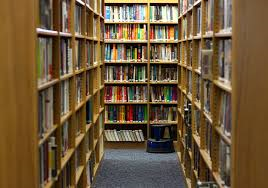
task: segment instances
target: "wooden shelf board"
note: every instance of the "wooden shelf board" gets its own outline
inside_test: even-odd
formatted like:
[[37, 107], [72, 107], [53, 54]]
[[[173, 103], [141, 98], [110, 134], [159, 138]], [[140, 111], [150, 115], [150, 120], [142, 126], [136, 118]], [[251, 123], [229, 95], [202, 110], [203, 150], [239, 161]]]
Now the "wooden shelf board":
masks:
[[178, 43], [178, 40], [170, 40], [166, 39], [168, 40], [150, 40], [150, 43], [153, 44], [174, 44]]
[[230, 93], [232, 92], [232, 88], [230, 84], [227, 84], [218, 80], [215, 80], [213, 81], [215, 85], [227, 92]]
[[72, 115], [72, 111], [70, 111], [68, 112], [62, 116], [61, 117], [61, 125], [68, 119], [70, 119], [68, 118]]
[[173, 125], [178, 124], [178, 121], [174, 121], [164, 122], [166, 121], [162, 122], [157, 122], [151, 121], [150, 124], [161, 125]]
[[210, 157], [206, 150], [202, 149], [200, 149], [200, 153], [202, 157], [205, 162], [205, 163], [210, 171], [212, 171], [212, 162]]
[[187, 38], [185, 38], [178, 41], [180, 42], [178, 43], [185, 42], [187, 41]]
[[201, 74], [201, 70], [199, 69], [194, 69], [195, 73], [199, 74], [200, 76]]
[[99, 111], [100, 115], [104, 110], [106, 108], [102, 107], [101, 107]]
[[158, 24], [162, 25], [160, 24], [167, 25], [177, 25], [178, 23], [179, 22], [175, 22], [161, 21], [151, 21], [150, 24], [154, 25]]
[[170, 62], [168, 61], [161, 61], [157, 62], [150, 62], [150, 64], [173, 64], [177, 65], [178, 63], [178, 61], [173, 61], [175, 62], [171, 61]]
[[65, 156], [61, 158], [61, 170], [63, 170], [67, 163], [70, 159], [74, 152], [74, 149], [72, 148], [68, 150]]
[[75, 36], [76, 39], [84, 39], [86, 37], [81, 34], [76, 33]]
[[150, 4], [178, 4], [178, 1], [174, 0], [167, 1], [165, 0], [150, 0]]
[[86, 95], [86, 102], [87, 102], [91, 99], [92, 95], [88, 95], [87, 97]]
[[213, 38], [213, 31], [212, 33], [208, 33], [203, 35], [202, 37], [208, 39]]
[[194, 6], [198, 6], [201, 5], [201, 1], [203, 0], [199, 0], [195, 2], [194, 1]]
[[188, 93], [187, 95], [188, 101], [189, 99], [192, 103], [192, 94]]
[[75, 74], [71, 73], [70, 73], [60, 76], [60, 81], [62, 81], [70, 78]]
[[135, 85], [140, 84], [147, 84], [147, 82], [125, 82], [121, 81], [123, 82], [105, 82], [103, 83], [107, 85], [118, 84], [125, 84], [123, 85], [128, 84], [134, 85], [135, 83]]
[[84, 2], [81, 0], [76, 0], [76, 4], [77, 3], [82, 6], [85, 6], [85, 2]]
[[108, 44], [111, 43], [124, 43], [129, 44], [127, 43], [133, 44], [137, 44], [135, 43], [139, 44], [142, 43], [146, 44], [149, 42], [146, 40], [107, 40], [107, 38], [104, 42]]
[[93, 126], [93, 124], [91, 123], [87, 124], [86, 125], [86, 134]]
[[75, 108], [75, 112], [76, 112], [80, 109], [85, 105], [85, 101], [83, 101], [78, 104], [76, 104]]
[[85, 135], [84, 133], [80, 133], [77, 137], [76, 135], [75, 142], [75, 147], [77, 148], [79, 146], [83, 139]]
[[208, 112], [203, 111], [205, 118], [212, 124], [213, 123], [212, 119], [211, 114], [206, 113]]
[[130, 105], [134, 105], [147, 104], [147, 102], [106, 102], [103, 104], [108, 105], [124, 105], [122, 104]]
[[200, 149], [201, 145], [200, 141], [200, 137], [195, 134], [193, 134], [193, 138], [199, 149]]
[[36, 31], [37, 34], [40, 35], [49, 36], [53, 37], [54, 36], [58, 36], [58, 31], [44, 29], [40, 28], [37, 28]]
[[216, 126], [215, 129], [216, 131], [227, 145], [231, 146], [231, 139], [227, 136], [225, 135], [221, 127], [220, 126]]
[[75, 172], [76, 176], [76, 185], [77, 185], [83, 172], [84, 168], [84, 166], [80, 165], [82, 166], [79, 166], [76, 170], [76, 174]]
[[164, 82], [160, 82], [150, 81], [150, 84], [157, 85], [164, 85], [162, 84], [166, 85], [175, 84], [177, 85], [179, 83], [176, 81]]
[[196, 181], [199, 180], [198, 174], [196, 170], [192, 169], [194, 176], [194, 177]]
[[201, 34], [197, 34], [199, 35], [193, 36], [194, 41], [195, 40], [200, 40], [201, 38]]
[[75, 70], [75, 74], [77, 75], [82, 73], [86, 70], [83, 68], [82, 68], [78, 70]]
[[72, 33], [63, 32], [59, 32], [59, 36], [64, 37], [68, 37], [68, 38], [72, 37]]
[[146, 122], [106, 122], [103, 124], [108, 125], [116, 125], [125, 124], [129, 124], [134, 125], [139, 124], [143, 125], [141, 124], [149, 124]]
[[224, 183], [224, 182], [221, 178], [219, 173], [218, 172], [214, 172], [212, 173], [214, 180], [215, 178], [215, 181], [219, 187], [220, 188], [225, 188]]
[[96, 95], [98, 91], [98, 89], [93, 89], [93, 95]]
[[105, 24], [146, 24], [149, 22], [145, 21], [121, 21], [123, 22], [117, 21], [111, 21], [105, 20]]
[[99, 89], [100, 90], [104, 89], [104, 85], [101, 85]]
[[195, 100], [194, 103], [196, 107], [200, 110], [201, 110], [201, 103]]
[[170, 105], [168, 104], [173, 105], [175, 105], [179, 102], [175, 101], [177, 102], [150, 102], [150, 104], [155, 105], [159, 104], [166, 105]]
[[92, 150], [90, 150], [90, 151], [86, 153], [86, 162], [87, 164], [89, 160], [92, 153]]
[[59, 79], [54, 79], [52, 80], [42, 84], [38, 85], [38, 91], [40, 91], [48, 88], [53, 86], [54, 85], [59, 82]]
[[231, 38], [232, 36], [232, 32], [217, 32], [219, 33], [215, 33], [215, 37], [220, 37], [227, 38]]
[[134, 62], [128, 61], [113, 61], [115, 62], [109, 61], [104, 61], [105, 64], [148, 64], [148, 62], [142, 62], [136, 61], [137, 62], [132, 61]]
[[54, 125], [52, 128], [45, 133], [43, 134], [43, 138], [39, 139], [39, 144], [38, 142], [39, 147], [54, 133], [58, 126], [59, 125]]

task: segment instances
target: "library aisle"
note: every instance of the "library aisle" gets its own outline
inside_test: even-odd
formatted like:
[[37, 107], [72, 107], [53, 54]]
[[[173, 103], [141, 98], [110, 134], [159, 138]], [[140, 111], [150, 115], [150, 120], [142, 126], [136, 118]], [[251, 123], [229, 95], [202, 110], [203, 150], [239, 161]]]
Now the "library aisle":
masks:
[[123, 188], [127, 187], [128, 188], [186, 188], [183, 173], [178, 162], [176, 153], [162, 154], [156, 154], [148, 153], [143, 149], [136, 149], [106, 149], [105, 154], [98, 173], [97, 174], [95, 184], [91, 187], [96, 188], [113, 188], [118, 187]]

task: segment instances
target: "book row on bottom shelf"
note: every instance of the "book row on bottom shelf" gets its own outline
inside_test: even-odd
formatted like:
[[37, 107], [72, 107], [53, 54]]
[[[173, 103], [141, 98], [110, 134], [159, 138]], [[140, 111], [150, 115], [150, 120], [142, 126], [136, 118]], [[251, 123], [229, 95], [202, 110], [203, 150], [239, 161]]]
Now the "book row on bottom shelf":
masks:
[[127, 141], [128, 142], [141, 142], [145, 141], [144, 137], [143, 132], [142, 130], [121, 130], [117, 131], [116, 129], [112, 130], [105, 130], [104, 133], [106, 140], [106, 141], [119, 142]]

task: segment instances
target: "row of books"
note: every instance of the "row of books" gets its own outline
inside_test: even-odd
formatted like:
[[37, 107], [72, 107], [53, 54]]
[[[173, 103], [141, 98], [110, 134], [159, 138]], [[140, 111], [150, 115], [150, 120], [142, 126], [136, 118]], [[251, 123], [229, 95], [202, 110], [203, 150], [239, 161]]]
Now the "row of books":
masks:
[[178, 7], [174, 5], [166, 5], [164, 6], [150, 6], [150, 21], [170, 22], [175, 22], [175, 24], [178, 20]]
[[146, 45], [136, 44], [132, 45], [122, 44], [106, 44], [105, 47], [105, 61], [121, 61], [125, 60], [130, 61], [146, 61], [148, 60], [147, 55], [147, 47]]
[[52, 55], [52, 38], [46, 38], [38, 37], [38, 41], [37, 60], [37, 69], [38, 85], [40, 85], [52, 80], [53, 76], [53, 72]]
[[105, 25], [105, 39], [108, 40], [147, 40], [147, 25], [145, 24], [118, 24], [116, 25]]
[[152, 65], [150, 71], [150, 78], [151, 82], [177, 82], [178, 78], [177, 69], [177, 67], [173, 67], [164, 65]]
[[219, 28], [221, 32], [231, 32], [232, 30], [232, 0], [219, 0]]
[[39, 27], [43, 29], [53, 30], [53, 4], [52, 0], [39, 0], [39, 23], [40, 23]]
[[230, 146], [229, 146], [222, 141], [224, 140], [220, 140], [219, 149], [219, 172], [221, 177], [222, 183], [226, 188], [231, 186], [231, 175], [230, 177], [231, 171], [231, 150]]
[[147, 106], [145, 105], [110, 105], [105, 107], [105, 122], [122, 122], [120, 123], [129, 122], [146, 122], [147, 120], [148, 115], [147, 114]]
[[60, 75], [62, 75], [69, 74], [73, 72], [73, 60], [71, 40], [69, 39], [62, 39], [61, 42], [61, 58]]
[[104, 130], [105, 139], [108, 141], [117, 142], [121, 142], [125, 141], [132, 142], [143, 142], [144, 140], [144, 136], [142, 130], [119, 130], [121, 131], [113, 130]]
[[78, 104], [82, 102], [82, 95], [83, 97], [82, 90], [82, 75], [77, 75], [76, 78], [76, 83], [75, 81], [76, 85], [75, 83], [76, 89], [76, 104]]
[[61, 82], [61, 116], [62, 116], [69, 112], [70, 110], [70, 83], [68, 79]]
[[198, 1], [196, 0], [179, 0], [179, 7], [180, 15], [181, 15], [187, 11], [189, 7], [190, 9], [193, 5], [194, 1]]
[[206, 28], [205, 26], [206, 30], [206, 33], [209, 34], [214, 31], [214, 0], [207, 0], [206, 3], [205, 7], [206, 19], [207, 17], [206, 22]]
[[151, 102], [177, 102], [177, 86], [151, 86], [150, 89]]
[[143, 82], [147, 81], [147, 67], [145, 66], [123, 65], [125, 66], [107, 66], [106, 68], [105, 77], [105, 81], [108, 82]]
[[231, 96], [230, 94], [225, 92], [221, 92], [220, 98], [219, 119], [219, 124], [224, 132], [225, 135], [229, 137], [231, 137], [231, 123], [232, 119], [231, 114]]
[[177, 109], [176, 107], [172, 107], [161, 105], [159, 106], [152, 106], [151, 109], [151, 121], [152, 123], [155, 122], [159, 123], [164, 122], [172, 122], [177, 121]]
[[148, 100], [148, 91], [147, 86], [106, 86], [105, 89], [105, 101], [108, 102], [147, 102]]
[[77, 4], [75, 6], [75, 18], [74, 16], [75, 22], [75, 33], [78, 34], [82, 34], [82, 7]]
[[55, 140], [56, 138], [53, 136], [51, 136], [45, 143], [40, 146], [39, 151], [39, 175], [40, 173], [39, 179], [40, 187], [44, 187], [47, 183], [57, 177], [57, 170], [58, 166], [57, 161], [57, 146]]
[[42, 138], [44, 133], [48, 132], [54, 125], [53, 120], [54, 122], [53, 109], [53, 100], [54, 102], [53, 95], [53, 88], [49, 88], [45, 90], [40, 92], [39, 91], [38, 102], [38, 128], [39, 138]]
[[62, 0], [61, 3], [61, 19], [62, 23], [61, 21], [62, 30], [63, 32], [70, 33], [71, 31], [71, 1], [69, 0]]
[[230, 39], [226, 40], [219, 40], [219, 44], [218, 46], [219, 52], [218, 56], [219, 74], [219, 80], [223, 81], [224, 82], [230, 84], [231, 82], [232, 67], [231, 62], [231, 56], [232, 44], [232, 40]]
[[140, 21], [146, 21], [147, 19], [147, 6], [145, 5], [120, 5], [116, 6], [105, 6], [105, 20], [108, 21], [121, 22]]
[[178, 30], [178, 26], [176, 24], [175, 26], [171, 25], [151, 25], [150, 28], [150, 40], [153, 41], [165, 41], [167, 40], [174, 41], [178, 40], [178, 34], [179, 34]]
[[178, 53], [177, 46], [173, 44], [152, 44], [150, 47], [150, 58], [152, 62], [163, 61], [177, 61]]

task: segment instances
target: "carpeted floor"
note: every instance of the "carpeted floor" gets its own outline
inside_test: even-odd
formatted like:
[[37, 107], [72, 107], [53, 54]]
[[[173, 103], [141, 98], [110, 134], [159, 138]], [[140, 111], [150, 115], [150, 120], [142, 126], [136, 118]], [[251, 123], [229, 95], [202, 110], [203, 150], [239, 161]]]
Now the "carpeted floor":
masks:
[[168, 154], [153, 154], [147, 153], [143, 150], [135, 149], [106, 149], [104, 157], [97, 175], [95, 183], [93, 186], [95, 188], [185, 188], [184, 179], [182, 172], [178, 163], [177, 157], [176, 153]]

